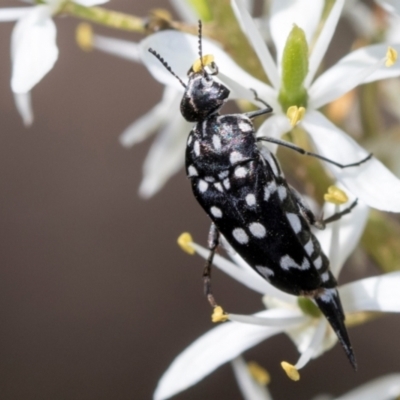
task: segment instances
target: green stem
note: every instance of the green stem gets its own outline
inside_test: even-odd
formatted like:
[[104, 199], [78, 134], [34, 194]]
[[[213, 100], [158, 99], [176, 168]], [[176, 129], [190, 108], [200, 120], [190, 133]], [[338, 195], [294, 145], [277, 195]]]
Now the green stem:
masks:
[[134, 32], [145, 33], [145, 25], [143, 19], [135, 16], [114, 11], [99, 7], [90, 7], [90, 8], [71, 2], [66, 3], [61, 12], [63, 12], [88, 21], [116, 29]]

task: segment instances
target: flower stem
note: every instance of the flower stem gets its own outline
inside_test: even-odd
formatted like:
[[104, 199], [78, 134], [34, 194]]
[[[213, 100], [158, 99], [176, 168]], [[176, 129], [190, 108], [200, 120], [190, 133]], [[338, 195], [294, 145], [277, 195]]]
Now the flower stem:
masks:
[[141, 18], [127, 14], [110, 10], [100, 7], [86, 7], [73, 2], [67, 2], [61, 11], [76, 17], [109, 27], [127, 31], [145, 33], [145, 21]]

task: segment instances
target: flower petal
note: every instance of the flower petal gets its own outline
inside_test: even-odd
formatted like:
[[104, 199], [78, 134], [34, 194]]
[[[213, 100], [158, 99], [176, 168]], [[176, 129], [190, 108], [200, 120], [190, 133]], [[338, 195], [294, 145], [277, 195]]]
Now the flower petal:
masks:
[[32, 10], [17, 22], [13, 30], [11, 44], [13, 65], [11, 83], [12, 90], [16, 93], [26, 93], [32, 89], [52, 68], [58, 57], [58, 50], [56, 44], [56, 27], [50, 16], [50, 11], [49, 7], [42, 5], [32, 7]]
[[25, 126], [30, 126], [33, 122], [34, 117], [33, 116], [33, 112], [31, 104], [31, 94], [32, 93], [29, 92], [25, 93], [14, 93], [14, 100], [18, 111], [22, 118], [23, 122]]
[[[359, 49], [350, 53], [321, 75], [312, 85], [309, 91], [309, 108], [318, 108], [338, 98], [360, 84], [388, 78], [400, 76], [400, 64], [396, 63], [391, 67], [384, 66], [384, 62], [386, 54], [389, 45], [383, 44], [378, 44]], [[400, 52], [400, 45], [392, 45], [394, 49]]]
[[236, 357], [231, 363], [238, 385], [245, 400], [272, 400], [272, 399], [266, 386], [264, 386], [255, 381], [251, 375], [248, 367], [246, 363], [242, 357]]
[[273, 39], [277, 52], [278, 65], [281, 65], [282, 56], [289, 34], [293, 28], [294, 23], [304, 31], [308, 44], [310, 45], [320, 22], [323, 8], [325, 2], [322, 0], [314, 0], [311, 2], [308, 0], [274, 0], [271, 7], [270, 26], [272, 39]]
[[132, 123], [120, 136], [120, 143], [125, 147], [130, 147], [137, 143], [138, 143], [150, 136], [155, 131], [160, 128], [163, 124], [167, 123], [169, 119], [171, 110], [171, 105], [174, 107], [178, 107], [181, 97], [181, 93], [172, 88], [167, 86], [165, 87], [162, 100], [155, 107]]
[[18, 20], [20, 18], [24, 16], [30, 11], [32, 10], [32, 7], [16, 7], [14, 8], [1, 8], [0, 11], [0, 22], [5, 22]]
[[[326, 319], [322, 317], [321, 319], [314, 319], [309, 323], [302, 326], [286, 329], [285, 332], [293, 342], [297, 348], [300, 354], [307, 352], [307, 355], [302, 359], [308, 362], [309, 358], [309, 352], [306, 351], [310, 349], [310, 345], [315, 337], [316, 333], [316, 328], [320, 322], [325, 323], [326, 328], [328, 324]], [[315, 342], [311, 349], [313, 349], [311, 357], [316, 358], [324, 353], [331, 348], [336, 344], [338, 340], [336, 335], [332, 329], [325, 329], [325, 335], [321, 341]], [[298, 361], [299, 363], [302, 357]], [[308, 358], [305, 360], [306, 356]]]
[[275, 90], [268, 85], [263, 83], [260, 81], [256, 86], [244, 86], [243, 82], [239, 82], [237, 79], [233, 79], [221, 72], [219, 72], [218, 77], [220, 81], [232, 91], [230, 98], [237, 98], [246, 100], [261, 108], [266, 106], [255, 99], [254, 87], [258, 88], [257, 89], [257, 96], [267, 103], [275, 110], [280, 109], [280, 105], [277, 101], [277, 94]]
[[373, 380], [362, 385], [355, 389], [354, 389], [342, 396], [335, 398], [335, 400], [390, 400], [396, 398], [400, 395], [400, 374], [390, 374]]
[[321, 345], [328, 327], [328, 321], [324, 318], [320, 318], [317, 326], [315, 329], [311, 339], [305, 351], [301, 355], [295, 366], [296, 369], [301, 369], [309, 362], [311, 358], [317, 357], [320, 353]]
[[[348, 214], [342, 217], [340, 220], [327, 225], [325, 229], [314, 232], [325, 254], [329, 254], [330, 252], [331, 240], [334, 224], [338, 224], [340, 226], [338, 247], [341, 251], [336, 251], [335, 257], [330, 260], [331, 262], [330, 268], [335, 277], [337, 278], [343, 265], [346, 260], [354, 250], [358, 243], [363, 232], [369, 213], [369, 207], [362, 202], [360, 200], [356, 207]], [[335, 205], [328, 203], [324, 207], [324, 218], [331, 216], [334, 213]], [[349, 202], [340, 208], [343, 209], [354, 201], [354, 197], [349, 195]]]
[[249, 315], [233, 314], [229, 313], [229, 320], [236, 322], [261, 326], [275, 327], [288, 328], [292, 328], [293, 326], [303, 324], [311, 319], [303, 314], [299, 308], [288, 309], [280, 308], [276, 309], [270, 309], [269, 315], [261, 317]]
[[141, 62], [140, 57], [139, 48], [139, 44], [134, 42], [129, 41], [115, 38], [107, 37], [95, 34], [94, 37], [93, 44], [94, 48], [98, 49], [107, 53], [111, 54], [133, 61], [137, 62]]
[[279, 89], [280, 81], [278, 71], [275, 63], [267, 47], [261, 34], [255, 24], [245, 5], [242, 0], [231, 0], [231, 4], [232, 8], [244, 34], [248, 39], [259, 59], [268, 78], [275, 89]]
[[[257, 132], [257, 137], [270, 137], [279, 139], [284, 133], [289, 132], [292, 128], [290, 124], [289, 120], [285, 115], [276, 113], [264, 121], [260, 127]], [[275, 153], [277, 148], [276, 144], [265, 142], [263, 142], [263, 146], [266, 146], [271, 152]]]
[[[248, 269], [243, 269], [238, 267], [238, 266], [217, 254], [214, 256], [213, 263], [214, 265], [221, 270], [244, 285], [257, 292], [261, 294], [265, 294], [269, 290], [269, 286], [267, 281], [260, 276], [253, 270], [248, 266]], [[206, 260], [209, 254], [209, 250], [195, 243], [192, 243], [193, 248], [195, 249], [197, 253]]]
[[[374, 157], [360, 166], [341, 169], [325, 162], [326, 166], [336, 178], [340, 182], [351, 192], [369, 206], [380, 210], [396, 212], [400, 212], [400, 180], [394, 175], [379, 161]], [[309, 111], [302, 122], [303, 126], [310, 135], [317, 149], [319, 154], [330, 159], [343, 164], [353, 163], [363, 159], [368, 155], [367, 151], [361, 147], [349, 136], [330, 122], [327, 118], [317, 111]]]
[[[184, 90], [176, 78], [171, 75], [158, 59], [148, 52], [149, 47], [153, 49], [161, 55], [170, 66], [174, 73], [178, 75], [184, 82], [187, 81], [187, 71], [196, 59], [198, 59], [198, 39], [196, 36], [175, 31], [162, 31], [149, 36], [140, 43], [140, 47], [141, 59], [155, 79], [166, 85], [174, 86], [180, 90]], [[244, 88], [256, 88], [260, 95], [264, 90], [268, 91], [269, 86], [254, 78], [237, 65], [216, 43], [203, 38], [203, 54], [213, 54], [220, 71], [228, 77], [241, 83]]]
[[312, 50], [309, 61], [309, 71], [307, 76], [305, 80], [305, 87], [309, 87], [312, 81], [325, 54], [334, 33], [344, 5], [344, 0], [336, 0], [334, 4], [319, 36]]
[[340, 295], [344, 309], [347, 312], [371, 311], [390, 312], [400, 312], [400, 297], [399, 293], [400, 281], [400, 272], [397, 271], [392, 273], [388, 273], [380, 276], [363, 279], [339, 287]]
[[[275, 327], [271, 328], [231, 322], [227, 322], [209, 331], [194, 342], [179, 355], [175, 359], [161, 378], [156, 389], [154, 396], [154, 400], [161, 400], [166, 399], [188, 388], [196, 383], [212, 372], [221, 365], [232, 360], [248, 349], [256, 345], [262, 341], [276, 334], [280, 333], [283, 329]], [[255, 314], [259, 316], [268, 315], [269, 310]]]
[[[185, 121], [181, 115], [177, 113], [170, 122], [158, 136], [153, 143], [149, 151], [143, 166], [144, 177], [140, 186], [139, 191], [140, 195], [147, 199], [160, 190], [170, 177], [176, 173], [182, 168], [183, 164], [186, 145], [186, 140], [188, 133], [191, 129], [192, 124]], [[170, 108], [175, 110], [179, 107], [172, 107]]]

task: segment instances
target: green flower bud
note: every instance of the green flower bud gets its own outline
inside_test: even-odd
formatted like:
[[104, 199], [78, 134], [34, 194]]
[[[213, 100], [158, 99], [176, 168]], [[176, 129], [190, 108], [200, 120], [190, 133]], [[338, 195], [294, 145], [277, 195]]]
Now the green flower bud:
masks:
[[307, 92], [303, 84], [305, 78], [308, 72], [308, 45], [305, 36], [304, 31], [295, 24], [288, 37], [283, 53], [281, 65], [282, 71], [282, 77], [280, 93], [278, 98], [282, 106], [284, 113], [290, 106], [307, 107]]

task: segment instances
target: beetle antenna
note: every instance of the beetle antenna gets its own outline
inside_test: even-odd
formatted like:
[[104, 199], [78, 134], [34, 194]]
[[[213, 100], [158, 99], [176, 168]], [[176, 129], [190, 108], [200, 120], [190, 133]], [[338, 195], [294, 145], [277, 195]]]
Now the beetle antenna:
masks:
[[171, 68], [168, 64], [156, 51], [151, 48], [149, 48], [148, 51], [156, 57], [171, 74], [180, 82], [182, 86], [186, 89], [186, 84], [173, 72]]
[[198, 45], [200, 61], [202, 69], [203, 72], [207, 75], [208, 75], [205, 69], [205, 67], [203, 62], [202, 47], [202, 23], [200, 19], [198, 22]]

